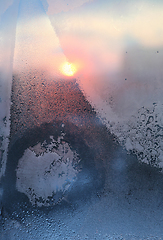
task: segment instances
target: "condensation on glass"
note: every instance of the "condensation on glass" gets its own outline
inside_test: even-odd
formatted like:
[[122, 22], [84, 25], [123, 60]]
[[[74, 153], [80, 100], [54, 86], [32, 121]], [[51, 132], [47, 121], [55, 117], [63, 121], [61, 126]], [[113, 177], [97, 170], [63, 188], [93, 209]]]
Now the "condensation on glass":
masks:
[[[43, 207], [53, 206], [63, 201], [67, 202], [76, 195], [86, 192], [91, 192], [96, 184], [95, 190], [106, 187], [110, 177], [118, 178], [122, 183], [123, 187], [119, 188], [115, 178], [112, 182], [112, 186], [118, 192], [126, 191], [128, 184], [120, 174], [120, 172], [126, 173], [126, 160], [121, 159], [121, 151], [125, 151], [127, 155], [136, 156], [137, 162], [157, 168], [162, 171], [163, 163], [163, 70], [162, 66], [163, 60], [163, 1], [146, 0], [132, 1], [80, 0], [76, 1], [72, 0], [7, 0], [0, 3], [0, 185], [0, 201], [5, 191], [5, 202], [9, 194], [19, 193], [18, 198], [25, 195], [32, 206]], [[3, 185], [9, 190], [4, 190]], [[74, 189], [79, 189], [76, 194]]]

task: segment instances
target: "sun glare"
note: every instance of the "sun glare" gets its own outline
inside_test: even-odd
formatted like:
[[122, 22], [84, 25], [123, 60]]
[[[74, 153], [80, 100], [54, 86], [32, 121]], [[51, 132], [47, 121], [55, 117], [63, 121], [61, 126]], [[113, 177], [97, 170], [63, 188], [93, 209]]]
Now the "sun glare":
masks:
[[75, 65], [71, 63], [67, 62], [65, 62], [61, 67], [61, 71], [64, 75], [69, 76], [73, 76], [77, 70], [76, 69]]

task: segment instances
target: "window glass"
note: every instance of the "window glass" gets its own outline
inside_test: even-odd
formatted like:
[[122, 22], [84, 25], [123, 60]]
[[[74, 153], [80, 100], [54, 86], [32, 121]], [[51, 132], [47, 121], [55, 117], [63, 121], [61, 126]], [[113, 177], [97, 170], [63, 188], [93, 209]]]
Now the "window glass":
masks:
[[162, 211], [163, 177], [162, 173], [163, 163], [163, 108], [162, 85], [163, 71], [162, 65], [163, 59], [163, 2], [158, 0], [135, 0], [131, 1], [123, 0], [77, 0], [8, 0], [0, 2], [0, 222], [1, 220], [0, 235], [1, 239], [138, 239], [163, 239], [163, 232], [161, 228]]

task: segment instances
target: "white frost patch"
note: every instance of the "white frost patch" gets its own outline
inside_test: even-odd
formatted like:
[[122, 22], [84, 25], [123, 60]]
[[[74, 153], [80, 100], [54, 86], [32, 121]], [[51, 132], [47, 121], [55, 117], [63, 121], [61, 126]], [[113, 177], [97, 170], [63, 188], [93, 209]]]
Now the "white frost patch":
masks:
[[44, 144], [39, 143], [33, 147], [26, 149], [23, 157], [19, 160], [18, 167], [16, 171], [17, 179], [16, 184], [17, 190], [27, 195], [31, 203], [40, 206], [47, 206], [52, 205], [60, 201], [64, 193], [66, 192], [76, 179], [79, 171], [76, 166], [80, 161], [76, 153], [70, 149], [68, 143], [64, 142], [61, 143], [59, 137], [57, 143], [52, 137], [52, 142], [47, 145], [45, 140]]
[[128, 139], [127, 137], [125, 145], [127, 151], [134, 149], [133, 148], [133, 146], [129, 137]]
[[124, 122], [119, 122], [113, 124], [104, 119], [104, 121], [111, 132], [117, 136], [120, 144], [125, 147], [127, 151], [133, 151], [137, 156], [140, 161], [156, 166], [163, 169], [163, 127], [162, 120], [163, 104], [159, 103], [155, 103], [149, 108], [141, 107], [137, 112], [133, 118], [133, 116]]

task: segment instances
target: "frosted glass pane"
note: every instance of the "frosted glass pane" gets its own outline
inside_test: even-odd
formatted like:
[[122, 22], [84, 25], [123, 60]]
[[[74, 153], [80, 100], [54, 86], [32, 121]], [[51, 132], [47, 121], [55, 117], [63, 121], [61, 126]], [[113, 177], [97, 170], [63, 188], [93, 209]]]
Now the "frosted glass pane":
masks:
[[158, 0], [109, 1], [105, 0], [0, 0], [0, 223], [0, 239], [133, 239], [163, 239], [163, 232], [160, 224], [162, 220], [163, 146], [163, 70], [162, 66], [163, 58], [163, 2]]
[[0, 154], [0, 159], [1, 164], [0, 177], [4, 174], [6, 165], [7, 155], [7, 149], [9, 140], [10, 128], [10, 123], [9, 119], [10, 117], [11, 95], [11, 89], [13, 69], [12, 69], [15, 39], [16, 24], [18, 12], [18, 1], [15, 1], [12, 5], [12, 1], [5, 1], [5, 3], [0, 3], [1, 8], [0, 15], [0, 51], [0, 143], [1, 147]]

